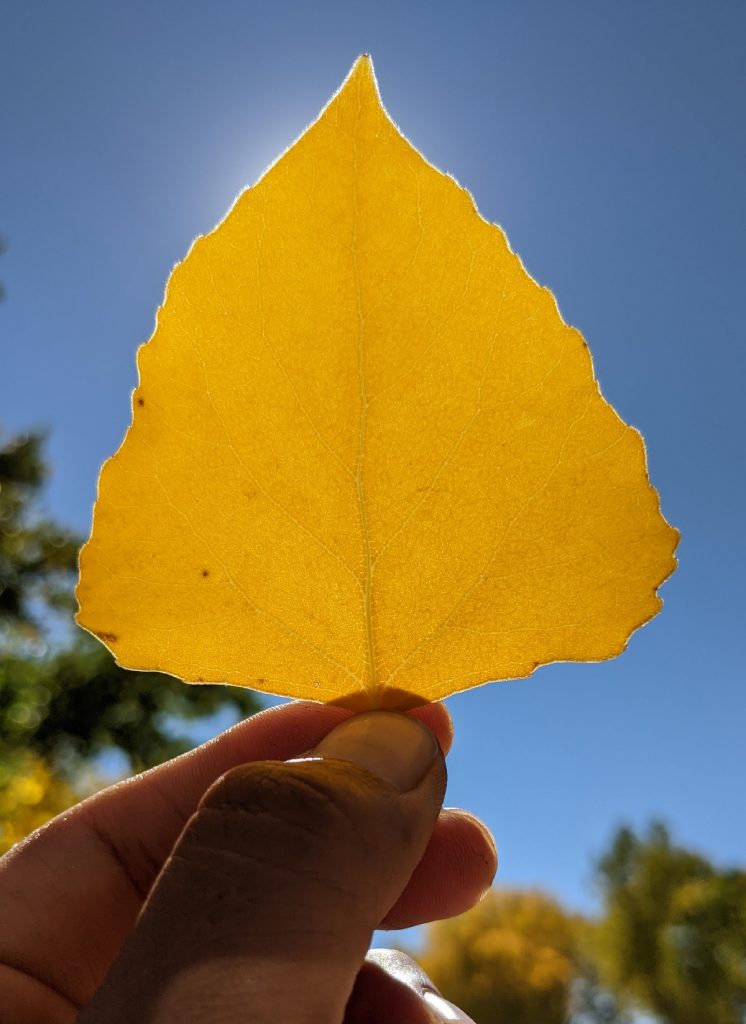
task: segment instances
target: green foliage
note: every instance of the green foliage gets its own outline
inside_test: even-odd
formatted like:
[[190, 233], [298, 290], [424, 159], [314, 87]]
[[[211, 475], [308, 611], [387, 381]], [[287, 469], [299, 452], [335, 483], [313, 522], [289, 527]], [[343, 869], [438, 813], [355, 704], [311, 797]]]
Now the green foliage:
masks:
[[41, 433], [13, 438], [0, 446], [0, 644], [9, 645], [40, 638], [44, 613], [61, 610], [69, 612], [73, 609], [72, 592], [79, 540], [73, 533], [42, 517], [38, 509], [38, 497], [47, 475], [47, 468], [42, 454], [44, 439]]
[[594, 945], [592, 937], [595, 932], [595, 926], [590, 925], [588, 932], [588, 937], [582, 944], [577, 963], [578, 973], [572, 984], [570, 1002], [572, 1010], [568, 1024], [633, 1024], [633, 1019], [626, 1011], [618, 998], [601, 983], [594, 957]]
[[670, 1024], [742, 1024], [746, 1010], [746, 871], [718, 869], [700, 855], [673, 845], [665, 827], [655, 823], [642, 838], [622, 828], [598, 866], [606, 908], [598, 939], [598, 952], [602, 970], [609, 984]]

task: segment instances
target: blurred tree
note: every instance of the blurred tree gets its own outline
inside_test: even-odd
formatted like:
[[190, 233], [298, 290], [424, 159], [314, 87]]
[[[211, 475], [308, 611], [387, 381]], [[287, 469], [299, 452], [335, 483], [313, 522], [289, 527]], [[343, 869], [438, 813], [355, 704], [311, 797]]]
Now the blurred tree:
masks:
[[19, 840], [77, 801], [79, 795], [64, 781], [55, 777], [43, 760], [31, 754], [21, 754], [9, 760], [0, 760], [0, 856]]
[[654, 823], [642, 838], [625, 828], [620, 829], [598, 867], [606, 911], [598, 936], [598, 953], [601, 970], [608, 984], [669, 1024], [742, 1024], [746, 1016], [746, 871], [717, 869], [702, 856], [672, 844], [666, 828]]
[[[0, 770], [5, 764], [5, 799], [16, 799], [7, 795], [10, 776], [7, 769], [25, 752], [38, 758], [29, 776], [38, 780], [43, 769], [72, 784], [91, 759], [112, 748], [124, 755], [133, 771], [148, 767], [189, 748], [191, 741], [178, 730], [183, 721], [210, 715], [227, 706], [239, 714], [253, 713], [261, 707], [252, 691], [222, 686], [187, 686], [167, 675], [120, 670], [107, 650], [72, 624], [73, 588], [77, 566], [78, 537], [39, 514], [40, 496], [49, 471], [43, 456], [44, 435], [34, 434], [0, 442]], [[57, 642], [47, 647], [48, 628], [56, 613], [64, 620]], [[57, 806], [60, 793], [50, 782], [49, 797], [35, 807]]]
[[621, 1000], [601, 983], [595, 956], [597, 926], [596, 922], [588, 922], [577, 953], [577, 973], [572, 983], [570, 1000], [571, 1012], [568, 1024], [633, 1024], [634, 1019], [625, 1009]]
[[425, 969], [446, 997], [460, 1006], [479, 1024], [565, 1024], [577, 1008], [577, 1021], [611, 1024], [620, 1020], [614, 999], [598, 991], [587, 963], [584, 950], [589, 926], [581, 917], [567, 913], [555, 900], [537, 891], [494, 890], [477, 907], [458, 918], [435, 923], [427, 928], [424, 952], [419, 957]]
[[41, 433], [13, 438], [0, 445], [0, 644], [11, 646], [23, 640], [25, 646], [41, 637], [40, 618], [46, 612], [64, 610], [70, 613], [74, 605], [72, 591], [79, 541], [73, 534], [42, 517], [38, 509], [38, 497], [47, 475], [47, 468], [42, 455], [44, 437]]
[[109, 750], [116, 750], [127, 758], [131, 771], [141, 770], [188, 750], [194, 744], [177, 730], [187, 720], [202, 718], [229, 706], [239, 714], [252, 713], [260, 708], [253, 692], [234, 687], [212, 686], [190, 686], [163, 674], [123, 670], [116, 665], [111, 655], [96, 641], [80, 635], [69, 648], [41, 658], [23, 657], [0, 658], [0, 763], [15, 752], [29, 749], [44, 759], [56, 774], [71, 781], [95, 756]]

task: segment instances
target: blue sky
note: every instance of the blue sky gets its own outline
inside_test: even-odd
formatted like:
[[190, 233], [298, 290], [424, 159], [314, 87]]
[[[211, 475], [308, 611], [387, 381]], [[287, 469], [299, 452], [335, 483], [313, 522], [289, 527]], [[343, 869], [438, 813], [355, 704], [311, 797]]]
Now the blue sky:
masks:
[[606, 396], [647, 438], [651, 474], [668, 519], [681, 529], [680, 569], [664, 589], [665, 609], [612, 663], [545, 667], [529, 680], [483, 687], [449, 701], [458, 728], [448, 800], [482, 814], [498, 838], [502, 882], [546, 886], [573, 906], [591, 909], [590, 863], [617, 823], [664, 817], [679, 838], [726, 864], [746, 856], [743, 524], [746, 520], [743, 427], [746, 132], [746, 6], [739, 2], [588, 2], [390, 3], [82, 2], [59, 4], [5, 1], [0, 36], [0, 228], [10, 246], [0, 262], [8, 299], [0, 308], [0, 424], [6, 433], [46, 424], [55, 471], [48, 502], [54, 515], [86, 532], [99, 464], [118, 446], [127, 424], [136, 346], [149, 336], [168, 273], [196, 235], [212, 228], [244, 187], [313, 120], [362, 50], [372, 52], [386, 108], [427, 158], [470, 188], [484, 216], [501, 224], [532, 275], [553, 289], [565, 318], [584, 331]]

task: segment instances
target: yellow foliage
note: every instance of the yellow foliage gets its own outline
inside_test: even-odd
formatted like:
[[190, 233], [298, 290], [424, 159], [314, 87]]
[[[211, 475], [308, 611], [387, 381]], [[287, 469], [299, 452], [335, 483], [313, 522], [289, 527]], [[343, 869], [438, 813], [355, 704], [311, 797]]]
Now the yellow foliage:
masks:
[[427, 972], [446, 997], [462, 1007], [479, 1024], [508, 1021], [512, 1024], [564, 1024], [567, 1018], [571, 983], [576, 972], [576, 959], [583, 923], [564, 912], [556, 902], [541, 893], [493, 890], [483, 902], [461, 917], [428, 926], [424, 952], [418, 958]]
[[647, 476], [643, 442], [601, 396], [582, 335], [562, 321], [553, 296], [529, 277], [500, 229], [481, 218], [469, 193], [426, 161], [400, 133], [381, 105], [369, 59], [363, 57], [317, 121], [237, 203], [213, 233], [198, 239], [171, 277], [154, 335], [139, 353], [140, 383], [133, 396], [133, 421], [123, 445], [102, 470], [92, 536], [81, 557], [79, 622], [109, 646], [122, 666], [167, 671], [190, 681], [224, 681], [282, 694], [364, 707], [413, 705], [496, 679], [524, 676], [552, 660], [600, 660], [621, 653], [631, 633], [660, 609], [656, 589], [673, 569], [677, 533], [666, 524]]
[[53, 775], [44, 761], [35, 755], [25, 754], [12, 768], [5, 766], [0, 774], [0, 854], [4, 853], [20, 840], [75, 803], [78, 797], [68, 784]]

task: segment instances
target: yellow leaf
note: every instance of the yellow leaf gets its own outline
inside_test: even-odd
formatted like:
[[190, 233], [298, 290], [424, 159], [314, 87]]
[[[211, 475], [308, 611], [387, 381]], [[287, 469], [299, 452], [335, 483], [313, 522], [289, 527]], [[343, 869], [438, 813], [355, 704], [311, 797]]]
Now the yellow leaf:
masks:
[[364, 56], [316, 122], [236, 204], [214, 232], [198, 239], [172, 274], [154, 335], [139, 351], [140, 384], [133, 395], [133, 421], [122, 447], [102, 469], [92, 537], [82, 553], [79, 622], [103, 640], [125, 667], [162, 670], [192, 681], [224, 681], [291, 696], [342, 702], [352, 707], [409, 706], [492, 680], [526, 675], [544, 662], [606, 659], [622, 651], [630, 634], [660, 609], [656, 589], [673, 569], [677, 533], [666, 524], [647, 476], [643, 441], [601, 397], [583, 338], [561, 320], [553, 295], [530, 279], [499, 228], [482, 220], [466, 190], [427, 163], [394, 126], [380, 103], [370, 60]]

